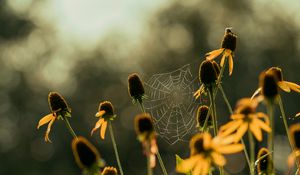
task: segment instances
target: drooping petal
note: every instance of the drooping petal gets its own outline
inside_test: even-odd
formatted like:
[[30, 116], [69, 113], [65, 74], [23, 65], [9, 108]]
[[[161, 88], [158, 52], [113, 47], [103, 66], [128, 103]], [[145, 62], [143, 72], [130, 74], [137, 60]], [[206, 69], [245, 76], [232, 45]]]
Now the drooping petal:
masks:
[[213, 140], [215, 145], [219, 146], [222, 145], [227, 145], [233, 143], [235, 139], [235, 134], [232, 134], [224, 137], [220, 136], [221, 135], [215, 137]]
[[53, 117], [56, 117], [52, 115], [54, 114], [50, 113], [52, 114], [49, 114], [45, 116], [40, 120], [39, 121], [37, 128], [38, 130], [39, 128], [39, 127], [51, 121]]
[[212, 60], [221, 54], [224, 50], [223, 48], [219, 49], [218, 49], [210, 52], [205, 55], [207, 55], [206, 58], [208, 60]]
[[262, 88], [258, 88], [253, 94], [251, 97], [251, 99], [254, 99], [255, 95], [256, 96], [261, 92]]
[[291, 90], [287, 83], [286, 83], [283, 81], [279, 81], [277, 84], [279, 87], [280, 88], [286, 92], [290, 92]]
[[57, 117], [53, 117], [49, 123], [47, 129], [45, 136], [45, 142], [48, 142], [52, 143], [50, 139], [49, 140], [49, 136], [51, 129], [51, 128], [56, 118]]
[[221, 156], [221, 154], [216, 152], [212, 152], [211, 155], [215, 164], [221, 167], [225, 165], [226, 164], [226, 160], [222, 154]]
[[220, 132], [220, 136], [225, 137], [223, 136], [228, 136], [228, 135], [233, 133], [233, 132], [237, 130], [237, 128], [239, 128], [243, 122], [242, 120], [234, 120], [236, 121], [231, 121], [233, 124], [225, 130], [221, 127]]
[[270, 124], [269, 119], [269, 118], [266, 114], [262, 112], [258, 112], [257, 114], [256, 112], [256, 116], [260, 117], [258, 118], [263, 118], [264, 119], [266, 124], [269, 125]]
[[105, 111], [103, 110], [99, 111], [95, 114], [95, 117], [102, 117], [105, 113]]
[[262, 133], [260, 127], [254, 123], [251, 123], [249, 127], [250, 127], [250, 130], [258, 141], [262, 141]]
[[229, 66], [229, 75], [231, 75], [233, 71], [233, 58], [231, 54], [228, 56]]
[[296, 92], [300, 93], [300, 86], [298, 84], [286, 81], [284, 81], [290, 88], [291, 89]]
[[208, 159], [208, 161], [205, 161], [202, 166], [203, 166], [202, 169], [202, 175], [207, 175], [208, 174], [210, 170], [211, 163]]
[[235, 142], [236, 142], [240, 141], [243, 136], [247, 130], [248, 128], [248, 124], [249, 123], [245, 122], [242, 124], [241, 125], [238, 129], [235, 136]]
[[223, 67], [225, 62], [226, 56], [224, 53], [221, 59], [220, 66]]
[[229, 145], [225, 145], [215, 148], [216, 151], [221, 153], [224, 154], [230, 154], [239, 152], [243, 150], [244, 148], [243, 144], [231, 144]]
[[184, 160], [178, 165], [177, 165], [176, 169], [177, 171], [182, 173], [186, 173], [192, 170], [195, 166], [198, 161], [201, 162], [199, 161], [203, 159], [201, 157], [200, 155], [197, 155], [193, 156], [189, 158]]
[[100, 128], [104, 121], [104, 119], [102, 118], [100, 119], [99, 119], [96, 123], [94, 128], [92, 129], [91, 134], [92, 136], [94, 132], [95, 131], [99, 128]]
[[105, 136], [107, 125], [108, 124], [106, 120], [105, 122], [103, 122], [100, 133], [100, 136], [104, 141], [105, 137]]
[[149, 156], [150, 162], [150, 167], [153, 168], [155, 167], [156, 163], [156, 159], [155, 154], [150, 154], [150, 158]]
[[265, 123], [258, 119], [254, 119], [253, 123], [261, 128], [267, 132], [271, 132], [272, 129], [271, 129], [269, 125]]

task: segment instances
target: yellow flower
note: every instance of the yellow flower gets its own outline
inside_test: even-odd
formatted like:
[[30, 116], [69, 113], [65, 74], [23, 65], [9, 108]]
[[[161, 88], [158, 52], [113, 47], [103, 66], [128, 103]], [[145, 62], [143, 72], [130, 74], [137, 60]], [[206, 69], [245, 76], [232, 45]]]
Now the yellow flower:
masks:
[[[262, 130], [265, 130], [267, 132], [271, 132], [271, 129], [269, 125], [269, 120], [267, 115], [261, 112], [256, 112], [256, 108], [260, 100], [256, 99], [245, 98], [238, 101], [237, 106], [235, 113], [231, 115], [231, 119], [233, 120], [224, 125], [220, 128], [220, 135], [222, 136], [226, 136], [236, 131], [235, 138], [235, 142], [237, 142], [241, 140], [241, 139], [248, 129], [250, 129], [250, 130], [258, 141], [262, 141]], [[262, 120], [260, 119], [264, 119], [264, 121]]]
[[244, 147], [242, 144], [232, 144], [233, 138], [232, 136], [224, 137], [217, 136], [213, 138], [209, 133], [205, 132], [194, 135], [190, 141], [190, 146], [191, 154], [189, 158], [184, 160], [179, 164], [178, 164], [176, 168], [177, 172], [184, 173], [192, 172], [192, 175], [206, 175], [209, 173], [212, 163], [220, 167], [224, 166], [226, 164], [226, 160], [223, 154], [230, 154], [242, 151]]
[[225, 34], [222, 41], [221, 46], [221, 48], [207, 53], [206, 59], [208, 60], [212, 60], [218, 56], [222, 54], [224, 54], [223, 55], [221, 59], [220, 66], [223, 67], [224, 65], [225, 59], [227, 58], [229, 62], [229, 75], [231, 75], [233, 70], [233, 56], [236, 45], [237, 36], [232, 32], [230, 28], [226, 28], [225, 30]]
[[260, 75], [260, 82], [259, 87], [254, 93], [252, 97], [256, 96], [257, 95], [261, 92], [264, 97], [268, 99], [273, 99], [277, 97], [278, 95], [278, 88], [279, 88], [286, 92], [291, 92], [291, 90], [300, 93], [300, 86], [297, 84], [292, 82], [286, 81], [283, 78], [282, 72], [281, 68], [277, 67], [272, 67], [267, 70]]
[[264, 148], [261, 148], [258, 153], [257, 156], [256, 165], [257, 163], [257, 171], [259, 175], [263, 175], [270, 174], [270, 173], [272, 170], [273, 162], [271, 158], [271, 157], [270, 153], [271, 154], [268, 149]]
[[152, 120], [152, 117], [147, 113], [143, 113], [138, 115], [135, 117], [135, 128], [138, 138], [138, 140], [142, 143], [144, 150], [145, 154], [150, 158], [150, 165], [152, 168], [155, 167], [156, 162], [155, 155], [157, 154], [158, 150], [157, 144], [156, 141], [156, 132], [155, 132]]
[[41, 119], [39, 121], [37, 128], [38, 129], [43, 125], [48, 124], [47, 130], [45, 136], [45, 141], [51, 143], [51, 141], [49, 138], [49, 134], [51, 130], [51, 128], [56, 119], [64, 119], [64, 117], [71, 117], [71, 110], [68, 106], [67, 102], [65, 100], [59, 93], [55, 92], [50, 92], [48, 95], [48, 101], [51, 112], [51, 113], [45, 116]]
[[101, 175], [117, 175], [117, 169], [113, 167], [105, 167]]
[[84, 171], [86, 171], [90, 173], [90, 174], [94, 174], [100, 172], [98, 168], [103, 167], [104, 163], [100, 156], [99, 152], [98, 151], [95, 146], [90, 143], [86, 138], [80, 136], [78, 137], [73, 139], [72, 144], [72, 151], [76, 162], [79, 167]]
[[91, 135], [93, 135], [94, 131], [95, 131], [101, 127], [100, 132], [100, 138], [103, 139], [105, 138], [105, 135], [107, 127], [107, 121], [110, 120], [115, 120], [113, 119], [117, 116], [114, 113], [114, 109], [112, 103], [108, 101], [105, 101], [100, 103], [98, 111], [95, 115], [95, 116], [99, 118], [91, 132]]

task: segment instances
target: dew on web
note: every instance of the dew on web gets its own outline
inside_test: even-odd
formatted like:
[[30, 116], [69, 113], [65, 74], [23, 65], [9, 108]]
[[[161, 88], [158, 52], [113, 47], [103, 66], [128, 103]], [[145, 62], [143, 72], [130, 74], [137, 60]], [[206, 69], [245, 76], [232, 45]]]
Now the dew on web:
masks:
[[148, 97], [144, 102], [145, 110], [153, 116], [154, 120], [155, 128], [159, 136], [163, 139], [170, 144], [174, 144], [179, 141], [188, 141], [192, 134], [196, 133], [196, 124], [195, 115], [198, 105], [193, 95], [199, 85], [197, 87], [197, 77], [192, 75], [189, 64], [182, 67], [171, 72], [152, 75], [145, 83], [146, 93]]

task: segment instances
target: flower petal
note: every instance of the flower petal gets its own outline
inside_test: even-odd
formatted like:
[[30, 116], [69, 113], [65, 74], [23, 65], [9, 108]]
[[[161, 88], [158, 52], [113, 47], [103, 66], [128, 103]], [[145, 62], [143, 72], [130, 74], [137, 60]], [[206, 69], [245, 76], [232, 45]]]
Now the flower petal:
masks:
[[258, 88], [253, 94], [251, 97], [251, 99], [254, 99], [255, 95], [256, 96], [261, 92], [262, 88]]
[[100, 137], [104, 140], [105, 138], [105, 134], [108, 122], [107, 124], [107, 121], [106, 121], [104, 122], [103, 122], [100, 133]]
[[[228, 135], [233, 133], [233, 132], [237, 130], [237, 128], [239, 128], [243, 122], [242, 120], [237, 120], [229, 122], [233, 124], [229, 125], [231, 126], [229, 127], [225, 130], [221, 127], [220, 131], [220, 135], [221, 137], [228, 136]], [[225, 126], [226, 128], [226, 125]]]
[[225, 165], [226, 164], [226, 160], [224, 156], [219, 153], [216, 152], [212, 152], [211, 155], [215, 164], [221, 167]]
[[214, 50], [206, 54], [207, 55], [206, 58], [208, 60], [212, 60], [221, 54], [224, 50], [223, 48], [215, 50]]
[[91, 133], [91, 137], [93, 135], [94, 131], [96, 131], [100, 126], [101, 128], [102, 123], [103, 125], [104, 119], [102, 118], [100, 119], [96, 122], [95, 126], [92, 130]]
[[226, 56], [224, 53], [221, 59], [220, 66], [223, 67], [225, 62]]
[[243, 150], [244, 148], [243, 144], [232, 144], [228, 145], [220, 146], [214, 149], [216, 150], [216, 151], [221, 153], [224, 154], [230, 154], [239, 152]]
[[261, 128], [267, 132], [271, 132], [272, 130], [269, 125], [258, 119], [254, 119], [255, 125], [257, 125]]
[[105, 113], [105, 111], [103, 110], [99, 111], [95, 114], [95, 117], [102, 117]]
[[198, 161], [200, 162], [202, 159], [200, 155], [196, 155], [184, 160], [178, 165], [177, 166], [176, 168], [177, 172], [186, 173], [192, 170], [195, 166]]
[[50, 139], [49, 140], [49, 136], [51, 129], [51, 128], [56, 118], [57, 117], [53, 117], [49, 123], [47, 129], [45, 136], [45, 142], [48, 142], [52, 143]]
[[45, 116], [41, 119], [40, 119], [38, 124], [37, 129], [39, 129], [39, 127], [51, 121], [53, 117], [56, 117], [52, 115], [54, 114], [50, 113], [52, 114], [49, 114]]
[[237, 119], [241, 119], [245, 118], [245, 115], [241, 114], [232, 114], [231, 117], [231, 119], [236, 120]]
[[254, 122], [250, 124], [250, 130], [258, 141], [262, 141], [262, 133], [260, 127]]
[[203, 132], [203, 147], [206, 148], [210, 148], [211, 147], [212, 137], [211, 135], [205, 132], [204, 134]]
[[203, 173], [203, 166], [205, 162], [206, 161], [201, 162], [203, 161], [198, 161], [200, 162], [197, 162], [192, 172], [192, 175], [206, 175], [204, 174]]
[[249, 123], [245, 122], [242, 124], [241, 125], [238, 129], [235, 136], [235, 142], [239, 142], [247, 130], [248, 128], [248, 124]]
[[277, 84], [280, 88], [286, 92], [290, 92], [291, 90], [289, 86], [288, 87], [288, 83], [287, 85], [284, 81], [279, 81]]
[[203, 165], [202, 170], [202, 175], [207, 175], [209, 173], [210, 169], [210, 165], [211, 165], [210, 161], [207, 161], [203, 162], [203, 163], [202, 167]]
[[156, 159], [155, 154], [151, 154], [149, 155], [150, 157], [149, 156], [150, 162], [150, 167], [153, 168], [155, 167], [156, 163]]
[[298, 84], [286, 81], [284, 81], [290, 88], [291, 89], [296, 92], [300, 93], [300, 86]]
[[231, 54], [228, 56], [229, 64], [229, 75], [231, 75], [233, 71], [233, 58]]

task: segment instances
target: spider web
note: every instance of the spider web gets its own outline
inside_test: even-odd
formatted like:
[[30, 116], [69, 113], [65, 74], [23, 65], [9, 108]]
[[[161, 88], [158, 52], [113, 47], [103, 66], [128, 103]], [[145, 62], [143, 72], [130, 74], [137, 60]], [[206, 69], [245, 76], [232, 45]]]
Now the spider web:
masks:
[[150, 113], [154, 119], [155, 128], [160, 137], [161, 137], [170, 144], [174, 144], [179, 141], [187, 141], [190, 139], [191, 135], [195, 133], [196, 129], [196, 122], [195, 115], [198, 105], [193, 96], [193, 94], [196, 90], [197, 81], [197, 77], [193, 77], [189, 64], [171, 72], [152, 75], [148, 81], [146, 81], [145, 85], [148, 97], [144, 104], [146, 111]]

